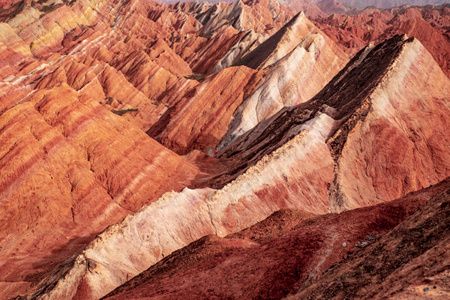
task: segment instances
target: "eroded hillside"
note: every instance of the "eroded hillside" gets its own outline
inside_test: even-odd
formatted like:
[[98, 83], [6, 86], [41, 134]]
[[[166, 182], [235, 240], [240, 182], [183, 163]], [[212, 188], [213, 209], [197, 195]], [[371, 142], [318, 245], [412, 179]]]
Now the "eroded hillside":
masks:
[[[333, 299], [354, 298], [367, 299], [391, 297], [434, 297], [442, 299], [448, 297], [449, 247], [449, 211], [450, 185], [448, 179], [434, 187], [411, 194], [389, 203], [340, 213], [317, 216], [296, 210], [281, 210], [249, 228], [223, 238], [211, 234], [177, 251], [107, 295], [104, 299], [128, 299], [147, 298], [170, 299], [243, 298], [292, 299]], [[423, 263], [432, 265], [423, 272]]]
[[[229, 251], [248, 261], [254, 251], [264, 256], [264, 246], [277, 245], [269, 256], [274, 257], [295, 238], [278, 239], [300, 225], [307, 229], [303, 239], [313, 236], [310, 247], [298, 249], [300, 269], [280, 280], [280, 290], [270, 290], [279, 274], [275, 274], [263, 283], [257, 277], [246, 285], [261, 286], [244, 292], [241, 286], [228, 294], [218, 290], [218, 295], [199, 293], [198, 297], [227, 297], [295, 294], [305, 284], [316, 283], [317, 275], [343, 257], [344, 250], [321, 261], [323, 256], [309, 256], [310, 251], [331, 251], [323, 246], [336, 236], [308, 225], [312, 219], [347, 226], [351, 215], [370, 211], [353, 209], [389, 202], [442, 181], [450, 174], [449, 144], [450, 86], [446, 57], [442, 29], [446, 20], [432, 10], [422, 10], [422, 19], [404, 18], [410, 13], [397, 13], [394, 25], [365, 41], [376, 40], [376, 45], [350, 50], [330, 28], [310, 21], [303, 12], [295, 14], [275, 0], [259, 0], [212, 4], [196, 2], [169, 5], [152, 1], [90, 0], [43, 0], [6, 2], [0, 12], [0, 266], [0, 298], [61, 299], [99, 299], [145, 270], [169, 269], [175, 281], [186, 278], [176, 273], [194, 269], [198, 261]], [[386, 233], [426, 203], [407, 197], [392, 203], [392, 210], [381, 205], [373, 208], [388, 213], [389, 225], [376, 230], [376, 236]], [[199, 251], [199, 257], [160, 260], [188, 251], [171, 253], [189, 245]], [[352, 242], [367, 233], [361, 224], [357, 235], [347, 237]], [[252, 232], [265, 224], [274, 235]], [[163, 280], [140, 283], [172, 286]], [[375, 229], [379, 220], [375, 217], [368, 226]], [[262, 274], [267, 266], [261, 264], [255, 274]], [[247, 282], [237, 275], [236, 285]], [[214, 269], [216, 260], [204, 263]], [[397, 214], [397, 204], [406, 205]], [[182, 260], [193, 264], [176, 265]]]

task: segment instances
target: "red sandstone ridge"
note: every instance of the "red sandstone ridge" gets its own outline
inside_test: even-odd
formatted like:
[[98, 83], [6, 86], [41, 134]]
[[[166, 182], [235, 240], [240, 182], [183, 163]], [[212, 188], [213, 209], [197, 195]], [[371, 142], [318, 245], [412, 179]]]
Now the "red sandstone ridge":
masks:
[[[203, 26], [199, 33], [201, 37], [195, 37], [195, 41], [192, 39], [188, 40], [188, 45], [197, 43], [198, 40], [203, 40], [203, 49], [195, 49], [190, 53], [183, 54], [191, 66], [194, 73], [207, 74], [229, 66], [236, 62], [239, 58], [257, 46], [280, 28], [291, 19], [293, 15], [290, 11], [273, 0], [251, 0], [247, 1], [238, 1], [228, 5], [224, 3], [219, 3], [212, 6], [206, 11], [196, 12], [195, 16]], [[196, 9], [197, 4], [193, 3], [191, 7]], [[228, 56], [227, 62], [223, 60], [225, 56]]]
[[219, 149], [225, 146], [245, 132], [251, 129], [260, 122], [272, 116], [283, 108], [305, 102], [317, 93], [343, 66], [348, 60], [347, 55], [342, 51], [324, 34], [307, 19], [303, 13], [299, 13], [287, 24], [275, 34], [236, 63], [259, 69], [265, 68], [266, 73], [252, 92], [235, 113], [233, 121], [230, 125], [230, 129], [224, 138]]
[[[195, 61], [189, 58], [192, 53], [203, 53], [202, 60], [215, 62], [207, 53], [213, 53], [211, 46], [217, 40], [230, 47], [246, 33], [229, 26], [231, 36], [224, 36], [221, 28], [211, 28], [213, 37], [201, 37], [203, 25], [195, 18], [204, 11], [194, 5], [187, 11], [151, 1], [94, 1], [45, 2], [20, 2], [1, 12], [0, 37], [1, 72], [0, 92], [0, 158], [0, 191], [2, 223], [0, 230], [1, 255], [0, 294], [6, 298], [27, 293], [57, 265], [81, 249], [100, 232], [169, 191], [179, 191], [190, 184], [200, 173], [198, 167], [149, 138], [145, 133], [175, 103], [179, 94], [187, 90], [193, 90], [200, 83], [190, 78]], [[269, 18], [247, 26], [267, 33], [284, 25], [282, 13], [290, 14], [284, 7], [276, 6], [273, 12], [280, 16], [276, 22], [268, 10]], [[225, 46], [222, 53], [214, 53], [219, 61], [227, 50]], [[228, 105], [240, 105], [232, 98], [228, 98]], [[245, 6], [248, 14], [256, 12], [249, 6]], [[234, 74], [232, 68], [224, 74]]]
[[194, 149], [202, 150], [215, 149], [220, 140], [228, 129], [234, 112], [241, 104], [245, 95], [245, 89], [254, 84], [254, 77], [258, 77], [255, 70], [245, 67], [233, 67], [228, 68], [208, 77], [186, 96], [170, 109], [160, 119], [147, 133], [167, 147], [180, 154], [186, 154]]
[[[120, 220], [131, 212], [136, 211], [144, 204], [157, 199], [164, 191], [182, 188], [192, 180], [198, 172], [195, 167], [149, 138], [141, 131], [122, 118], [111, 113], [91, 98], [81, 96], [64, 83], [61, 87], [35, 93], [22, 100], [20, 104], [2, 114], [0, 121], [2, 148], [2, 175], [0, 183], [0, 198], [2, 202], [1, 239], [2, 282], [14, 281], [26, 288], [37, 278], [37, 274], [46, 272], [65, 259], [105, 227]], [[165, 171], [154, 172], [169, 165]], [[52, 256], [48, 249], [54, 250], [56, 254]], [[175, 177], [179, 179], [172, 181], [167, 180]]]
[[[392, 199], [400, 197], [406, 190], [417, 190], [413, 186], [418, 184], [424, 187], [429, 183], [421, 184], [421, 174], [431, 174], [424, 177], [435, 182], [445, 178], [449, 167], [440, 165], [446, 161], [447, 152], [439, 141], [448, 139], [444, 130], [436, 128], [445, 128], [445, 117], [441, 113], [449, 109], [448, 105], [449, 91], [443, 86], [448, 86], [449, 81], [418, 40], [397, 36], [388, 42], [363, 50], [320, 92], [311, 100], [297, 106], [284, 109], [241, 136], [222, 150], [219, 155], [237, 163], [229, 174], [233, 179], [247, 169], [251, 161], [260, 159], [254, 155], [262, 150], [266, 153], [289, 140], [293, 141], [298, 137], [319, 130], [316, 134], [322, 136], [336, 164], [332, 167], [335, 179], [328, 187], [330, 205], [338, 210], [353, 207], [385, 197]], [[416, 147], [412, 145], [420, 142], [412, 137], [413, 132], [424, 130], [422, 126], [417, 127], [405, 111], [417, 112], [415, 107], [439, 107], [434, 113], [423, 111], [424, 115], [441, 115], [432, 121], [437, 123], [428, 128], [436, 131], [424, 139], [428, 141]], [[429, 146], [434, 154], [442, 153], [422, 164], [424, 169], [412, 177], [408, 169], [416, 169], [416, 164], [404, 164], [407, 156], [419, 154], [429, 158]], [[379, 174], [384, 173], [375, 162], [372, 166], [366, 162], [371, 161], [391, 161], [395, 175], [388, 180], [396, 179], [385, 184]], [[395, 145], [403, 141], [405, 153], [393, 157], [392, 152], [396, 147], [387, 146], [388, 141], [395, 136]], [[429, 84], [436, 84], [430, 90], [437, 94], [432, 96], [423, 94]], [[414, 73], [436, 76], [436, 79], [419, 79]], [[320, 145], [310, 151], [319, 154]], [[358, 172], [355, 163], [361, 163], [362, 170]], [[405, 131], [404, 126], [397, 126], [397, 122], [411, 128]], [[219, 177], [217, 183], [223, 182], [224, 177]], [[371, 139], [370, 146], [362, 145]], [[370, 188], [365, 190], [357, 182]], [[431, 106], [427, 106], [428, 101], [435, 103]], [[436, 135], [443, 139], [434, 140]], [[320, 160], [325, 164], [325, 156]], [[429, 99], [420, 104], [424, 98]], [[314, 143], [320, 140], [314, 138]], [[411, 158], [411, 162], [417, 158]], [[382, 139], [383, 145], [379, 144]], [[339, 84], [345, 82], [344, 86]]]
[[[244, 132], [250, 130], [261, 121], [270, 117], [284, 107], [307, 101], [325, 85], [342, 67], [348, 60], [347, 55], [313, 25], [301, 12], [271, 37], [235, 63], [246, 67], [228, 68], [208, 77], [192, 91], [188, 93], [162, 117], [147, 133], [169, 148], [180, 154], [186, 154], [194, 149], [205, 151], [209, 148], [214, 152], [223, 138], [228, 144]], [[249, 68], [265, 70], [257, 73]]]
[[[200, 239], [177, 251], [107, 295], [104, 299], [127, 299], [156, 298], [161, 299], [260, 298], [281, 299], [290, 294], [289, 299], [370, 298], [377, 296], [404, 297], [448, 296], [448, 285], [449, 233], [450, 184], [448, 180], [432, 188], [411, 194], [390, 203], [346, 212], [341, 214], [329, 214], [320, 217], [293, 210], [278, 211], [263, 221], [245, 230], [222, 238], [212, 235]], [[425, 261], [432, 266], [427, 268], [422, 265]]]

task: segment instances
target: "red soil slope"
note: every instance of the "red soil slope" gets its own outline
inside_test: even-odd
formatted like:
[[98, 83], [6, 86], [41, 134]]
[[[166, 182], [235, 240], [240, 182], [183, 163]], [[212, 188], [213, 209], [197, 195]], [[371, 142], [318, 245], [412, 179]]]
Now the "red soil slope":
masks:
[[[450, 219], [450, 181], [446, 180], [434, 187], [411, 194], [390, 203], [345, 212], [341, 214], [332, 214], [316, 217], [300, 211], [285, 210], [277, 212], [265, 220], [241, 232], [222, 238], [207, 236], [175, 252], [108, 295], [103, 299], [139, 299], [146, 298], [169, 299], [196, 299], [251, 298], [280, 299], [290, 294], [296, 299], [369, 298], [376, 296], [415, 295], [408, 289], [401, 292], [400, 287], [426, 285], [426, 278], [434, 277], [429, 284], [434, 293], [442, 295], [448, 287], [448, 281], [443, 280], [448, 268], [448, 245], [450, 234], [448, 226]], [[432, 267], [425, 267], [424, 262], [432, 258]], [[418, 293], [423, 297], [427, 293]]]

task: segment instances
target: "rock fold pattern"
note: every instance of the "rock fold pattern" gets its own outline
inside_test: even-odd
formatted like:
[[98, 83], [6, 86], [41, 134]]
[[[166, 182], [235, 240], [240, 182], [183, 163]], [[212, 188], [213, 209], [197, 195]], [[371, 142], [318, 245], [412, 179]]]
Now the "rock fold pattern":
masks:
[[[301, 287], [317, 283], [320, 274], [342, 259], [341, 232], [354, 216], [361, 222], [344, 239], [349, 246], [367, 234], [383, 235], [415, 214], [423, 204], [434, 214], [437, 203], [424, 201], [443, 192], [450, 174], [450, 100], [447, 54], [437, 50], [447, 42], [442, 39], [446, 21], [444, 11], [422, 9], [386, 12], [396, 16], [390, 28], [365, 40], [373, 45], [349, 47], [343, 41], [339, 16], [310, 21], [304, 13], [294, 14], [278, 2], [269, 0], [238, 1], [230, 4], [188, 3], [169, 4], [138, 0], [6, 1], [0, 10], [0, 227], [0, 299], [98, 299], [107, 295], [121, 297], [161, 296], [166, 298], [193, 295], [190, 289], [171, 289], [198, 276], [215, 281], [234, 268], [232, 263], [226, 267], [228, 256], [237, 255], [235, 261], [268, 261], [257, 268], [246, 264], [233, 279], [234, 288], [227, 292], [220, 286], [206, 295], [207, 285], [198, 285], [198, 297], [294, 297], [316, 297], [315, 291]], [[294, 251], [299, 261], [279, 261], [277, 257], [287, 255], [300, 243], [305, 245]], [[278, 265], [286, 265], [286, 274], [270, 273], [270, 278], [260, 275]], [[240, 276], [251, 271], [256, 276], [248, 283]], [[347, 20], [349, 26], [364, 18], [356, 14]], [[417, 195], [411, 193], [441, 182], [438, 186]], [[360, 295], [363, 283], [347, 296]], [[314, 222], [327, 224], [321, 229], [310, 225]], [[204, 273], [198, 273], [197, 264], [205, 264]], [[382, 285], [373, 290], [373, 295], [381, 295]], [[325, 10], [327, 0], [316, 4]], [[422, 18], [410, 18], [418, 11]], [[404, 297], [415, 292], [409, 288]], [[425, 258], [420, 251], [414, 257]]]

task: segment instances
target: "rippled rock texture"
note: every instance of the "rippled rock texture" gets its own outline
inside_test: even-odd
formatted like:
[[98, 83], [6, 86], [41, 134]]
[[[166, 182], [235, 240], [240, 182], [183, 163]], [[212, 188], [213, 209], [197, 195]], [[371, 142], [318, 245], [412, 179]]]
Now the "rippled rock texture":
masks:
[[[292, 239], [272, 241], [272, 236], [249, 241], [244, 230], [262, 221], [275, 226], [286, 216], [291, 229], [311, 220], [331, 220], [344, 228], [356, 208], [386, 203], [444, 180], [450, 174], [449, 98], [450, 87], [441, 38], [446, 19], [432, 10], [419, 10], [422, 19], [408, 17], [416, 12], [396, 13], [392, 26], [372, 38], [379, 44], [350, 50], [325, 27], [316, 26], [302, 13], [294, 14], [278, 2], [265, 0], [241, 1], [229, 4], [181, 3], [171, 5], [148, 1], [81, 0], [77, 1], [42, 0], [5, 3], [0, 12], [0, 264], [0, 296], [5, 299], [19, 296], [32, 299], [99, 299], [142, 272], [166, 266], [180, 272], [176, 251], [190, 244], [200, 253], [209, 246], [214, 256], [225, 248], [247, 261], [253, 251], [265, 256], [262, 241], [275, 246], [269, 257], [276, 257]], [[236, 282], [262, 286], [244, 295], [255, 297], [265, 294], [275, 297], [293, 292], [339, 259], [344, 252], [323, 260], [321, 255], [310, 256], [308, 251], [332, 251], [311, 242], [312, 248], [302, 248], [297, 275], [282, 277], [282, 290], [269, 290], [279, 278], [275, 273], [262, 284], [259, 278], [247, 283], [235, 276]], [[377, 234], [385, 233], [416, 210], [424, 202], [416, 201], [400, 215], [395, 214]], [[325, 242], [336, 237], [318, 230], [314, 239]], [[352, 241], [367, 233], [362, 224], [359, 233], [347, 238]], [[221, 296], [237, 297], [241, 287]], [[184, 277], [175, 272], [171, 285]], [[375, 229], [379, 220], [367, 218]], [[397, 35], [408, 29], [411, 36]], [[381, 214], [388, 210], [376, 205]], [[262, 274], [264, 265], [256, 273]]]
[[[339, 214], [317, 216], [294, 210], [282, 210], [249, 228], [223, 238], [212, 235], [200, 239], [177, 251], [107, 295], [104, 299], [156, 298], [161, 299], [186, 298], [261, 298], [280, 299], [287, 296], [291, 299], [324, 299], [350, 297], [369, 299], [373, 297], [440, 297], [444, 299], [448, 294], [448, 271], [438, 268], [448, 262], [448, 245], [449, 233], [446, 225], [449, 220], [450, 186], [448, 180], [435, 187], [409, 195], [387, 204], [358, 209]], [[420, 269], [425, 261], [434, 264], [422, 275]]]

